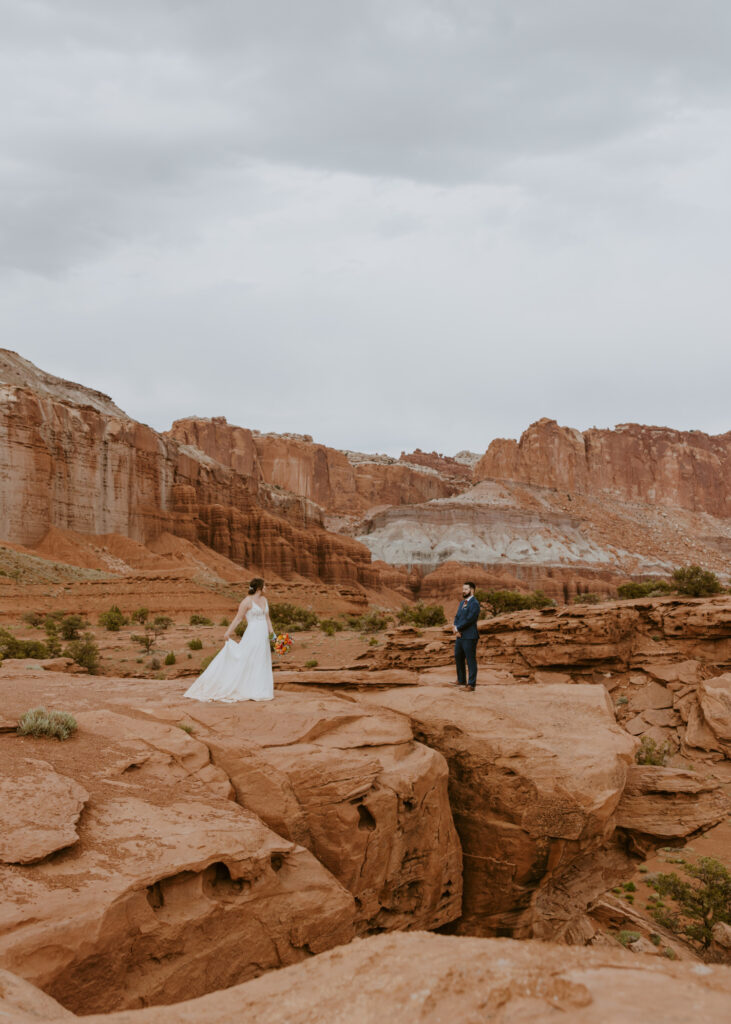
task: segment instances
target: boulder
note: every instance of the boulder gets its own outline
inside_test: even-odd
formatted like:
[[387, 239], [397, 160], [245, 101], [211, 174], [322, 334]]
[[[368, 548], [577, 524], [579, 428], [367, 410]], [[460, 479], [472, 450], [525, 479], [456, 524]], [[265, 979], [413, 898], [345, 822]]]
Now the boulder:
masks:
[[0, 864], [31, 864], [42, 860], [54, 852], [72, 846], [78, 839], [77, 824], [90, 794], [74, 780], [58, 773], [45, 761], [28, 758], [20, 762], [0, 778]]
[[[412, 730], [405, 716], [316, 693], [304, 694], [284, 692], [273, 703], [220, 705], [185, 702], [187, 715], [195, 726], [195, 735], [210, 749], [215, 763], [231, 777], [239, 803], [255, 812], [279, 834], [309, 849], [356, 898], [356, 930], [440, 927], [459, 916], [461, 907], [461, 851], [449, 804], [447, 766], [440, 753], [414, 741]], [[180, 715], [179, 707], [148, 704], [147, 713], [158, 718]]]
[[[483, 934], [511, 931], [512, 935], [550, 937], [563, 932], [574, 915], [607, 884], [587, 870], [578, 885], [573, 880], [614, 832], [614, 816], [637, 742], [616, 724], [605, 688], [589, 685], [515, 685], [479, 687], [474, 694], [423, 687], [359, 694], [359, 701], [394, 709], [409, 718], [416, 734], [445, 756], [449, 766], [451, 803], [463, 850], [464, 876], [463, 914], [457, 926], [460, 932]], [[571, 891], [565, 905], [562, 894]]]
[[729, 803], [720, 784], [714, 779], [700, 777], [697, 773], [685, 769], [646, 765], [632, 765], [629, 770], [626, 787], [617, 808], [616, 825], [633, 836], [634, 848], [645, 855], [655, 845], [664, 840], [686, 838], [711, 827], [724, 819], [729, 811]]
[[648, 709], [664, 709], [673, 707], [673, 693], [657, 682], [651, 681], [643, 686], [633, 689], [629, 697], [629, 708], [633, 711], [644, 711]]
[[700, 707], [706, 724], [716, 738], [719, 747], [727, 756], [731, 756], [731, 671], [700, 683], [698, 691]]
[[404, 1024], [444, 1024], [445, 1020], [469, 1024], [543, 1024], [555, 1020], [561, 1024], [647, 1024], [648, 1019], [667, 1023], [727, 1021], [731, 989], [731, 971], [727, 967], [675, 962], [665, 958], [639, 956], [618, 948], [585, 949], [506, 939], [465, 938], [424, 933], [378, 935], [328, 952], [312, 960], [199, 999], [150, 1011], [89, 1017], [83, 1024], [211, 1024], [230, 1024], [234, 1021], [264, 1021], [268, 1024], [312, 1024], [316, 1022], [370, 1024], [391, 1020]]

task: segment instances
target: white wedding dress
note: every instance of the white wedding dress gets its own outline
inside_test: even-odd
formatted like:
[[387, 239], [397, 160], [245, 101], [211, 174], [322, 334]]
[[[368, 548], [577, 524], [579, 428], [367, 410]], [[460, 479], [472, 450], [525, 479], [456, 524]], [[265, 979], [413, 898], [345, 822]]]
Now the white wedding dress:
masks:
[[185, 693], [185, 697], [201, 701], [236, 702], [246, 700], [271, 700], [273, 696], [273, 683], [272, 664], [267, 621], [268, 603], [263, 608], [254, 602], [246, 615], [247, 627], [239, 643], [229, 639], [203, 672]]

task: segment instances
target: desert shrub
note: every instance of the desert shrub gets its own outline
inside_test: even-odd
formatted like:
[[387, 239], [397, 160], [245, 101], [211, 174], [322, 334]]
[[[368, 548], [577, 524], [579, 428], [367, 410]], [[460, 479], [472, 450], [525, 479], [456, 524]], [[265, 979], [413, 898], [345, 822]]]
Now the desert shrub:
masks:
[[574, 595], [572, 599], [572, 604], [581, 604], [585, 603], [592, 604], [597, 604], [601, 602], [601, 597], [598, 593], [592, 592]]
[[537, 609], [553, 605], [555, 603], [540, 589], [527, 594], [516, 591], [506, 590], [495, 590], [485, 591], [481, 590], [475, 593], [480, 603], [487, 603], [492, 606], [493, 610], [496, 615], [522, 610]]
[[336, 619], [322, 619], [319, 624], [322, 631], [329, 636], [334, 636], [335, 633], [342, 631], [344, 627], [342, 622]]
[[45, 620], [44, 626], [46, 635], [45, 642], [49, 657], [58, 657], [61, 653], [62, 649], [59, 637], [58, 625], [56, 621], [50, 617]]
[[19, 720], [17, 731], [20, 735], [31, 735], [37, 737], [43, 737], [56, 738], [60, 740], [65, 740], [71, 737], [78, 727], [75, 719], [70, 713], [52, 710], [48, 711], [43, 706], [26, 711]]
[[192, 725], [188, 723], [181, 722], [177, 723], [178, 727], [185, 732], [190, 735], [194, 735], [194, 729]]
[[68, 614], [59, 619], [59, 630], [61, 637], [64, 641], [72, 641], [78, 639], [81, 630], [85, 628], [88, 624], [81, 615], [75, 614]]
[[188, 646], [190, 650], [201, 650], [203, 646], [201, 638], [193, 638], [188, 642]]
[[652, 913], [658, 924], [688, 940], [702, 951], [710, 946], [712, 939], [712, 929], [718, 922], [731, 924], [731, 872], [719, 861], [710, 857], [700, 857], [696, 864], [681, 860], [687, 879], [683, 879], [676, 873], [660, 873], [646, 880], [661, 896], [667, 896], [675, 904], [672, 909], [656, 903]]
[[143, 634], [132, 634], [131, 637], [132, 642], [140, 645], [145, 652], [149, 653], [154, 645], [155, 641], [155, 635], [151, 632], [146, 632]]
[[624, 695], [620, 695], [616, 700], [616, 705], [620, 706], [627, 705], [629, 701], [628, 697]]
[[97, 674], [99, 666], [99, 648], [92, 633], [86, 632], [82, 637], [78, 637], [67, 644], [63, 652], [64, 656], [72, 658], [79, 665], [86, 668], [90, 674]]
[[304, 668], [316, 668], [319, 664], [317, 659], [310, 659], [304, 662]]
[[636, 599], [651, 596], [658, 596], [669, 593], [673, 591], [673, 587], [668, 581], [660, 579], [651, 579], [640, 582], [632, 581], [619, 585], [617, 589], [619, 599]]
[[360, 615], [350, 614], [346, 615], [346, 624], [348, 629], [365, 633], [371, 633], [385, 630], [392, 622], [391, 616], [380, 610], [376, 609]]
[[640, 933], [628, 930], [621, 930], [616, 937], [618, 942], [625, 947], [639, 940], [640, 936]]
[[228, 619], [229, 618], [223, 617], [220, 621], [219, 625], [225, 627], [226, 627], [230, 624], [230, 620]]
[[625, 892], [629, 892], [633, 893], [636, 892], [636, 884], [632, 881], [623, 884], [622, 888], [623, 888]]
[[206, 669], [216, 655], [210, 655], [204, 658], [203, 658], [200, 664], [200, 668], [201, 672]]
[[197, 614], [193, 614], [190, 616], [189, 625], [210, 626], [214, 624], [211, 619], [202, 615]]
[[247, 627], [246, 619], [244, 619], [239, 622], [235, 628], [234, 632], [237, 637], [242, 637]]
[[155, 671], [160, 669], [161, 665], [160, 659], [155, 655], [151, 660], [149, 664], [150, 669], [155, 670]]
[[411, 624], [420, 627], [440, 626], [446, 623], [446, 619], [443, 606], [439, 605], [427, 605], [420, 601], [413, 606], [404, 605], [397, 614], [398, 623], [402, 625]]
[[44, 623], [46, 619], [46, 615], [38, 612], [28, 612], [21, 615], [21, 620], [29, 626], [33, 628], [40, 628]]
[[108, 631], [116, 632], [129, 621], [117, 605], [112, 605], [107, 611], [100, 614], [98, 620], [99, 626], [103, 627]]
[[48, 649], [45, 643], [35, 640], [20, 640], [7, 630], [0, 628], [0, 658], [35, 658], [42, 659], [48, 657]]
[[173, 624], [173, 620], [169, 617], [165, 616], [157, 616], [150, 622], [149, 620], [145, 625], [145, 630], [143, 634], [134, 634], [130, 637], [132, 641], [141, 645], [144, 650], [149, 653], [154, 647], [159, 638]]
[[275, 632], [289, 632], [309, 630], [315, 628], [318, 623], [318, 617], [313, 611], [290, 603], [279, 603], [270, 605], [270, 616]]
[[144, 625], [147, 621], [149, 617], [149, 610], [146, 606], [142, 606], [132, 611], [130, 617], [131, 621]]
[[369, 646], [377, 646], [379, 645], [379, 641], [375, 636], [371, 636], [369, 639]]
[[668, 758], [675, 753], [675, 748], [672, 743], [668, 740], [659, 743], [650, 736], [643, 736], [640, 745], [635, 755], [636, 763], [642, 765], [647, 765], [664, 766], [667, 762]]
[[695, 597], [708, 596], [721, 592], [722, 587], [716, 574], [695, 564], [677, 568], [673, 572], [672, 577], [673, 583], [678, 593]]
[[174, 652], [168, 652], [164, 660], [164, 665], [172, 665], [176, 664], [176, 657]]

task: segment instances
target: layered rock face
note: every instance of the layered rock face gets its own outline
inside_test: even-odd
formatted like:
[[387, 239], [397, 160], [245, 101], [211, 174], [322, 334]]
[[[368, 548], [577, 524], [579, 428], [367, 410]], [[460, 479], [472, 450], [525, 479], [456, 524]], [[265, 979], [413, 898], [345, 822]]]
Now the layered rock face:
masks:
[[106, 396], [48, 375], [13, 353], [2, 351], [0, 357], [2, 400], [0, 407], [0, 517], [3, 539], [29, 546], [37, 545], [54, 526], [87, 534], [119, 534], [147, 544], [165, 531], [202, 544], [251, 569], [368, 586], [378, 585], [378, 572], [371, 566], [369, 550], [348, 537], [340, 537], [323, 530], [321, 509], [299, 495], [269, 492], [262, 484], [251, 432], [235, 428], [225, 430], [225, 442], [218, 438], [215, 422], [198, 439], [221, 456], [221, 462], [187, 443], [160, 434], [126, 416]]
[[591, 429], [583, 432], [560, 426], [553, 420], [543, 418], [524, 431], [519, 441], [495, 439], [475, 469], [475, 482], [490, 479], [512, 481], [586, 494], [614, 493], [630, 501], [651, 502], [726, 517], [731, 513], [731, 495], [728, 484], [731, 474], [731, 432], [712, 437], [699, 431], [683, 431], [625, 423], [612, 430]]
[[339, 451], [314, 442], [310, 436], [263, 434], [228, 425], [224, 419], [202, 420], [193, 418], [175, 421], [169, 433], [171, 438], [195, 447], [225, 465], [236, 464], [249, 468], [262, 482], [308, 499], [331, 513], [353, 515], [379, 505], [405, 505], [443, 497], [455, 492], [459, 487], [431, 466], [420, 460], [414, 463], [381, 456], [369, 456]]

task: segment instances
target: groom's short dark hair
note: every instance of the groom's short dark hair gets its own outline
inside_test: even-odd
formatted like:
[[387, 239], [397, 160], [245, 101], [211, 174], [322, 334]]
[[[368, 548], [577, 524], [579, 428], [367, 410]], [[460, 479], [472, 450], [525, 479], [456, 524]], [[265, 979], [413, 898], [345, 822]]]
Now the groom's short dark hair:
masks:
[[475, 589], [476, 591], [476, 584], [473, 582], [469, 581], [465, 581], [464, 585], [468, 586], [468, 587], [474, 591]]

